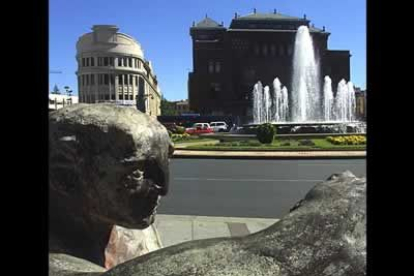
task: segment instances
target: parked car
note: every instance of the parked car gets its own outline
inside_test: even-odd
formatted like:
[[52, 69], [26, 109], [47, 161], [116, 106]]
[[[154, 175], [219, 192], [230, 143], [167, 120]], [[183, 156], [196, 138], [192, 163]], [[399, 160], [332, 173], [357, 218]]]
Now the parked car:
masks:
[[213, 132], [213, 130], [208, 123], [195, 123], [191, 128], [187, 128], [186, 131], [186, 133], [194, 135], [193, 134], [211, 133]]
[[214, 132], [221, 132], [228, 131], [229, 128], [226, 122], [222, 122], [222, 121], [220, 122], [212, 122], [210, 123], [210, 127], [212, 128]]

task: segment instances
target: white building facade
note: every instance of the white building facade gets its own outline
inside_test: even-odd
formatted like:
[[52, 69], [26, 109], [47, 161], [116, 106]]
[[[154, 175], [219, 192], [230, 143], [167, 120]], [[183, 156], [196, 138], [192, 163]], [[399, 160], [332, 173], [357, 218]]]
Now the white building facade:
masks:
[[78, 97], [76, 96], [72, 96], [60, 94], [54, 94], [50, 93], [49, 96], [49, 111], [56, 110], [57, 110], [66, 106], [79, 103], [78, 102]]
[[118, 32], [119, 28], [113, 25], [93, 25], [92, 32], [82, 35], [77, 42], [77, 53], [76, 57], [78, 64], [78, 71], [76, 72], [78, 80], [79, 102], [84, 103], [90, 103], [111, 102], [120, 105], [135, 106], [141, 111], [151, 116], [157, 116], [161, 114], [160, 104], [161, 102], [161, 92], [150, 62], [144, 59], [144, 54], [140, 44], [132, 37], [126, 34]]

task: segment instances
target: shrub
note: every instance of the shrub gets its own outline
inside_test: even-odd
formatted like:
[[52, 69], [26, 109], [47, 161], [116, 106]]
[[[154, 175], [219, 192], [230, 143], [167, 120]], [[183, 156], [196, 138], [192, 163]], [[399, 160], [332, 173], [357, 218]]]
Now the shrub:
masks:
[[269, 123], [265, 123], [257, 127], [257, 132], [256, 136], [260, 143], [265, 144], [265, 143], [268, 144], [272, 143], [273, 140], [276, 133], [276, 131], [273, 125]]
[[354, 135], [350, 136], [340, 136], [334, 137], [330, 136], [326, 138], [328, 142], [329, 142], [335, 145], [365, 145], [366, 143], [366, 137], [362, 135]]
[[174, 133], [179, 134], [184, 134], [186, 129], [184, 128], [186, 127], [178, 126], [176, 128], [176, 132]]

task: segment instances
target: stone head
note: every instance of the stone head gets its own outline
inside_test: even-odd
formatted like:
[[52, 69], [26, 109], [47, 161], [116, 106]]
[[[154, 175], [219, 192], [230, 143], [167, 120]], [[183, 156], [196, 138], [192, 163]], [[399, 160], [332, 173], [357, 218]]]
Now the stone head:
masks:
[[110, 224], [116, 224], [124, 227], [141, 229], [149, 226], [154, 220], [157, 205], [161, 196], [167, 195], [169, 178], [169, 159], [174, 149], [167, 131], [157, 120], [146, 115], [132, 107], [120, 107], [110, 104], [77, 104], [49, 113], [49, 181], [50, 203], [56, 205], [57, 209], [64, 204], [81, 210], [93, 219]]

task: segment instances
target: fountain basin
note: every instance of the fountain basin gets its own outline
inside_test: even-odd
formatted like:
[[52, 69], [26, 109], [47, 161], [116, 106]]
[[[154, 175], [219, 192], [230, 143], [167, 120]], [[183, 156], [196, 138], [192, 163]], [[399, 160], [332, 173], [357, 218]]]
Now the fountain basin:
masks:
[[[276, 127], [276, 134], [295, 134], [328, 133], [351, 133], [366, 134], [366, 123], [358, 121], [348, 122], [328, 121], [324, 122], [318, 121], [313, 122], [269, 122]], [[251, 123], [243, 125], [241, 131], [238, 133], [250, 134], [254, 134], [256, 127], [261, 124], [258, 124]]]

